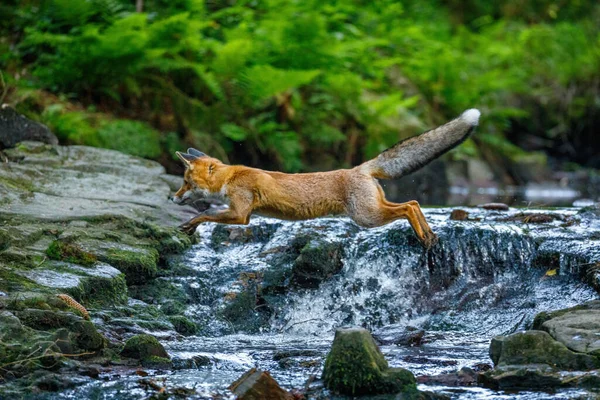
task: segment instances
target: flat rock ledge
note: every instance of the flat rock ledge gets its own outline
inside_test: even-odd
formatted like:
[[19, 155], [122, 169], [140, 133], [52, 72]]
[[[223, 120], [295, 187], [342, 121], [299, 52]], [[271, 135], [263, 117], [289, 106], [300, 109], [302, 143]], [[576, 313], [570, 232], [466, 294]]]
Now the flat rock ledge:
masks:
[[600, 333], [600, 301], [594, 300], [575, 307], [537, 315], [534, 321], [532, 330], [497, 337], [492, 340], [490, 346], [490, 356], [496, 368], [479, 375], [479, 383], [494, 389], [509, 390], [544, 390], [571, 387], [594, 389], [600, 388], [600, 352], [598, 348]]

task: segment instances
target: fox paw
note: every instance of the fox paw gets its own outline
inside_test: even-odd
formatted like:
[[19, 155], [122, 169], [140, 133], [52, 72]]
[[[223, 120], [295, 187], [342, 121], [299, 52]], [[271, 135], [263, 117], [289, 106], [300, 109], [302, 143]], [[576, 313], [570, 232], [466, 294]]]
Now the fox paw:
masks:
[[180, 224], [179, 229], [185, 233], [190, 236], [194, 234], [198, 225], [187, 223], [185, 223], [181, 225]]
[[431, 232], [426, 232], [428, 233], [425, 233], [424, 237], [421, 241], [421, 243], [425, 249], [429, 250], [433, 247], [439, 242], [439, 238], [435, 233]]

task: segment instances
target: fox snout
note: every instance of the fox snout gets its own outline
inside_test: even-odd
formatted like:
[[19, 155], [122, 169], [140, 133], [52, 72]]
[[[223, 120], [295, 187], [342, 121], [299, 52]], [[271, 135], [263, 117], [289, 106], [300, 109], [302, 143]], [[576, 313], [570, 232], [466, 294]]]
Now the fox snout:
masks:
[[186, 191], [182, 196], [175, 195], [168, 198], [174, 203], [180, 205], [184, 205], [188, 203], [192, 196], [190, 191]]

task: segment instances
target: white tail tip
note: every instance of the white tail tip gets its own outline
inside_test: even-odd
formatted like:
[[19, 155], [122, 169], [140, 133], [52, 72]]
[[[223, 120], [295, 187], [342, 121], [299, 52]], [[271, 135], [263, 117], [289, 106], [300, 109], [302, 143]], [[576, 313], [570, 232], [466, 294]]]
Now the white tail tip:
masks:
[[462, 113], [460, 117], [461, 119], [470, 125], [475, 126], [479, 125], [478, 124], [479, 118], [481, 114], [479, 110], [475, 109], [469, 109]]

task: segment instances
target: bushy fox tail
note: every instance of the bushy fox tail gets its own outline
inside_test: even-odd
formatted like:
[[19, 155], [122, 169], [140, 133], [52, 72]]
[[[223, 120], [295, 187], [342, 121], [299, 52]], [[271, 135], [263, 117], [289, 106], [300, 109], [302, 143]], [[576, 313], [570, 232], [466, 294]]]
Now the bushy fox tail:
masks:
[[375, 158], [359, 166], [361, 170], [379, 179], [388, 179], [399, 178], [417, 170], [463, 142], [476, 127], [480, 116], [480, 111], [476, 109], [468, 109], [457, 118], [437, 128], [407, 139], [400, 142], [385, 151]]

